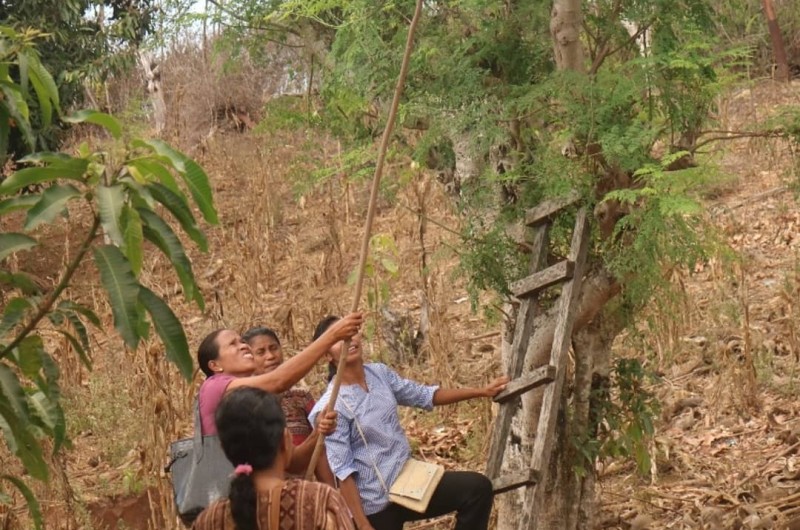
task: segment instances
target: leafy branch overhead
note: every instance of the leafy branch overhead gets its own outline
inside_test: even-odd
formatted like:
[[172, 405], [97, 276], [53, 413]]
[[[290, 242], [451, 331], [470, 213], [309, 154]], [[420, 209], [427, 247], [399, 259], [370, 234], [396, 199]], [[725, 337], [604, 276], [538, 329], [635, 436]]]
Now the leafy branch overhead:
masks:
[[[52, 437], [55, 452], [67, 441], [64, 413], [61, 407], [57, 365], [44, 338], [57, 333], [68, 341], [84, 365], [91, 369], [91, 346], [87, 326], [100, 327], [100, 320], [91, 308], [63, 296], [80, 264], [91, 254], [112, 311], [116, 330], [130, 349], [149, 336], [151, 322], [163, 344], [168, 358], [188, 380], [194, 372], [186, 335], [180, 322], [163, 298], [140, 282], [147, 240], [166, 256], [180, 280], [185, 298], [203, 309], [204, 301], [182, 242], [172, 225], [177, 226], [204, 252], [209, 245], [192, 208], [210, 225], [218, 222], [208, 177], [197, 163], [160, 140], [125, 138], [122, 125], [111, 115], [86, 109], [62, 120], [72, 124], [91, 124], [103, 128], [117, 145], [107, 151], [93, 151], [85, 142], [73, 153], [36, 152], [16, 161], [19, 169], [0, 182], [0, 227], [18, 226], [17, 230], [0, 233], [0, 283], [7, 294], [0, 322], [0, 427], [7, 445], [34, 478], [45, 480], [49, 474], [40, 439]], [[49, 123], [60, 111], [55, 81], [41, 65], [32, 42], [36, 32], [19, 33], [0, 26], [0, 158], [5, 159], [11, 129], [19, 129], [33, 150], [35, 133], [31, 124], [31, 99], [38, 100], [39, 123]], [[59, 275], [58, 284], [45, 292], [22, 266], [15, 267], [8, 258], [22, 252], [37, 252], [39, 230], [72, 213], [90, 216], [89, 229], [79, 237], [83, 242]], [[0, 477], [18, 488], [26, 499], [37, 527], [41, 527], [39, 508], [25, 483], [8, 475]], [[22, 81], [18, 83], [8, 74], [13, 66], [20, 70]], [[106, 245], [97, 238], [103, 233]]]

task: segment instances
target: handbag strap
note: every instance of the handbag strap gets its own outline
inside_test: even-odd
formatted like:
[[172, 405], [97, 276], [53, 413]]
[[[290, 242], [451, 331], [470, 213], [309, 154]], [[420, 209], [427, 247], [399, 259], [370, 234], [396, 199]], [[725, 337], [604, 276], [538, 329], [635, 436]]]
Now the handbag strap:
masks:
[[284, 484], [282, 483], [273, 488], [270, 492], [269, 505], [269, 526], [268, 530], [279, 530], [280, 526], [280, 510], [282, 489]]
[[352, 415], [357, 429], [364, 443], [366, 452], [369, 456], [374, 470], [381, 484], [388, 496], [389, 490], [383, 477], [376, 464], [374, 457], [371, 452], [365, 435], [354, 411], [344, 399], [340, 397], [339, 402], [343, 403], [344, 405]]
[[193, 407], [194, 425], [193, 443], [195, 459], [198, 463], [201, 459], [203, 454], [203, 445], [202, 428], [199, 404], [199, 395], [194, 401]]

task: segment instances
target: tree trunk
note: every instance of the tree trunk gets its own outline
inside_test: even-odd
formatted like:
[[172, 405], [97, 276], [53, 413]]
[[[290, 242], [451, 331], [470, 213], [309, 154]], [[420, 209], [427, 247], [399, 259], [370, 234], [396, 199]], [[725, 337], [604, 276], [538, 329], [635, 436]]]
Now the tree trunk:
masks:
[[571, 70], [580, 72], [584, 71], [584, 55], [581, 40], [582, 21], [581, 0], [554, 0], [551, 15], [550, 29], [554, 44], [554, 56], [558, 70]]
[[139, 60], [146, 82], [146, 86], [150, 99], [153, 111], [154, 131], [156, 135], [160, 135], [164, 130], [166, 126], [166, 104], [164, 98], [161, 81], [160, 66], [152, 59], [148, 53], [141, 51], [139, 53]]
[[[529, 464], [531, 451], [537, 427], [543, 392], [543, 388], [523, 395], [521, 402], [521, 410], [514, 418], [512, 425], [501, 474], [527, 468]], [[604, 269], [589, 274], [584, 278], [573, 328], [573, 337], [589, 324], [610, 299], [618, 293], [619, 287], [613, 277]], [[525, 372], [548, 363], [555, 330], [556, 316], [556, 306], [537, 317], [534, 324], [534, 333], [530, 339], [526, 360]], [[498, 513], [498, 530], [510, 530], [518, 528], [520, 515], [524, 510], [525, 489], [518, 489], [498, 496], [496, 502]], [[563, 429], [564, 422], [560, 421], [558, 436], [555, 446], [568, 448], [572, 443]], [[548, 524], [540, 520], [534, 528], [566, 530], [570, 529], [555, 520]], [[556, 484], [559, 488], [556, 493], [547, 496], [554, 501], [563, 491], [565, 500], [568, 496], [568, 486]], [[504, 362], [507, 361], [507, 353], [508, 347], [504, 347]], [[559, 458], [555, 453], [552, 462]], [[582, 494], [581, 501], [587, 496]], [[570, 466], [568, 472], [573, 472]], [[513, 323], [507, 324], [513, 327]]]
[[[587, 440], [596, 436], [598, 418], [593, 415], [592, 393], [607, 383], [609, 377], [611, 349], [613, 341], [622, 328], [622, 319], [618, 318], [613, 307], [606, 306], [587, 326], [573, 335], [573, 346], [575, 361], [572, 384], [572, 395], [563, 392], [557, 434], [558, 442], [555, 446], [547, 472], [546, 493], [548, 502], [544, 511], [533, 516], [532, 528], [557, 528], [567, 530], [590, 530], [594, 509], [594, 494], [595, 472], [594, 462], [588, 462], [575, 445], [575, 440]], [[578, 474], [578, 466], [583, 472]]]
[[790, 82], [790, 73], [782, 35], [777, 19], [772, 0], [762, 0], [762, 3], [772, 43], [774, 58], [776, 65], [776, 69], [774, 73], [776, 81]]

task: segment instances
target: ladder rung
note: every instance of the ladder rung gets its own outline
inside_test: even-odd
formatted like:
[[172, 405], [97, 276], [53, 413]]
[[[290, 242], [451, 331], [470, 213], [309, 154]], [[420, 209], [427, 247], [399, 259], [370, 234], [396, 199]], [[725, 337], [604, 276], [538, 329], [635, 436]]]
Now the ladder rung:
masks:
[[494, 401], [498, 403], [504, 403], [526, 392], [535, 388], [551, 382], [555, 379], [556, 371], [556, 367], [549, 365], [545, 365], [508, 383], [506, 389], [495, 397]]
[[537, 483], [539, 475], [538, 471], [531, 469], [529, 470], [515, 473], [499, 477], [492, 481], [494, 494], [497, 494], [512, 490], [520, 487], [533, 485]]
[[577, 191], [572, 191], [565, 196], [545, 201], [541, 203], [527, 212], [525, 217], [525, 221], [528, 226], [534, 226], [551, 220], [557, 213], [580, 200], [581, 196]]
[[568, 279], [572, 278], [574, 267], [574, 261], [565, 260], [535, 273], [527, 277], [512, 283], [509, 287], [511, 292], [518, 298], [532, 295], [546, 288]]

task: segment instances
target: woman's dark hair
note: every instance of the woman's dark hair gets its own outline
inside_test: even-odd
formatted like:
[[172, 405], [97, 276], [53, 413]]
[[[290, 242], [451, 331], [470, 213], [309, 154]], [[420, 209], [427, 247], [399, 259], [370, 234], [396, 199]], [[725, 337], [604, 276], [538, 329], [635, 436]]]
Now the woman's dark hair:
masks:
[[[313, 336], [313, 340], [316, 341], [323, 334], [336, 322], [341, 318], [337, 316], [330, 315], [321, 320], [316, 327]], [[329, 362], [328, 369], [328, 382], [332, 381], [337, 372], [337, 365], [333, 362]]]
[[281, 344], [277, 334], [274, 330], [263, 326], [250, 328], [241, 336], [244, 341], [249, 343], [251, 339], [255, 338], [257, 336], [267, 336], [275, 340], [278, 345]]
[[[222, 400], [216, 411], [215, 418], [221, 445], [226, 456], [234, 466], [245, 464], [250, 465], [254, 471], [264, 470], [273, 466], [282, 444], [286, 422], [279, 400], [275, 395], [254, 387], [240, 387], [228, 393]], [[257, 530], [257, 495], [251, 474], [238, 474], [231, 481], [229, 496], [232, 514], [237, 530]]]
[[218, 329], [206, 336], [201, 343], [198, 349], [197, 358], [199, 367], [208, 378], [215, 374], [208, 365], [209, 362], [218, 358], [219, 352], [219, 346], [216, 341], [218, 335], [225, 329]]

